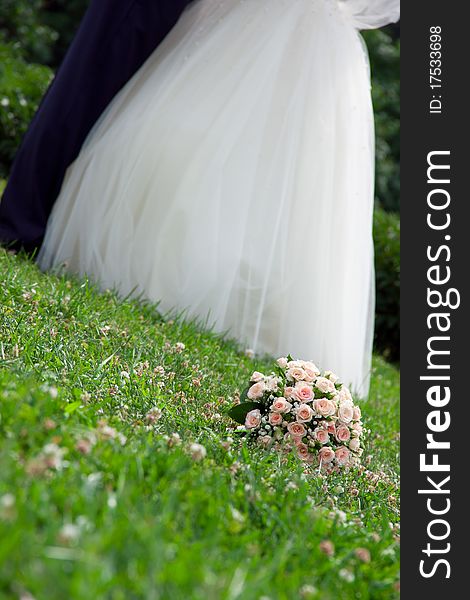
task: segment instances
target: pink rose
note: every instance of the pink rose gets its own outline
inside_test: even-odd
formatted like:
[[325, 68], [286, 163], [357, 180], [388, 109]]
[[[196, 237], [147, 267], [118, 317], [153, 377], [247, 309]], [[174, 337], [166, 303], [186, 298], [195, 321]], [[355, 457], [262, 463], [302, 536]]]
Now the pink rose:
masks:
[[245, 421], [245, 426], [249, 429], [257, 428], [260, 425], [261, 421], [261, 414], [259, 409], [255, 409], [247, 413]]
[[278, 413], [288, 413], [292, 407], [292, 404], [286, 401], [286, 399], [282, 397], [280, 397], [275, 399], [271, 407], [271, 410]]
[[267, 448], [271, 445], [273, 440], [272, 440], [271, 436], [267, 435], [260, 435], [257, 441], [258, 445], [264, 447], [262, 448]]
[[318, 454], [320, 462], [324, 464], [332, 462], [335, 457], [335, 454], [331, 448], [327, 446], [323, 446], [320, 450]]
[[315, 385], [321, 392], [326, 393], [331, 393], [336, 391], [336, 389], [334, 383], [328, 379], [324, 377], [318, 377], [315, 382]]
[[261, 373], [257, 371], [255, 371], [252, 375], [250, 381], [253, 382], [259, 382], [263, 380], [264, 379], [264, 375]]
[[301, 438], [302, 437], [306, 434], [306, 430], [303, 424], [296, 422], [292, 422], [287, 426], [288, 431], [293, 437], [297, 437]]
[[264, 393], [266, 388], [264, 382], [258, 382], [253, 385], [252, 385], [248, 391], [247, 396], [250, 400], [254, 400], [260, 398]]
[[306, 367], [304, 367], [305, 377], [305, 381], [309, 382], [307, 383], [312, 383], [314, 382], [317, 375], [315, 371]]
[[282, 415], [278, 412], [271, 412], [269, 416], [269, 423], [274, 426], [278, 426], [282, 425], [283, 419]]
[[360, 422], [356, 422], [351, 425], [351, 429], [353, 430], [353, 436], [355, 433], [356, 437], [358, 437], [362, 434], [363, 430], [362, 424]]
[[345, 442], [349, 440], [351, 436], [349, 428], [345, 425], [340, 425], [336, 430], [336, 439], [340, 442]]
[[340, 446], [335, 452], [335, 456], [337, 463], [341, 465], [345, 465], [349, 463], [350, 453], [347, 447], [343, 446]]
[[340, 405], [338, 411], [338, 416], [341, 421], [345, 423], [349, 423], [353, 418], [353, 412], [354, 408], [352, 404], [353, 403], [345, 402], [341, 404]]
[[287, 378], [290, 380], [294, 380], [299, 381], [304, 380], [305, 376], [305, 371], [300, 367], [292, 367], [288, 369], [287, 374]]
[[287, 399], [291, 399], [294, 393], [294, 388], [289, 386], [286, 386], [284, 390], [284, 395]]
[[303, 443], [300, 443], [296, 445], [296, 449], [297, 455], [300, 459], [305, 460], [309, 460], [310, 456], [309, 450], [307, 445]]
[[261, 447], [267, 448], [271, 445], [273, 440], [272, 439], [269, 435], [264, 435], [266, 436], [259, 436], [257, 440], [258, 445], [263, 446]]
[[349, 446], [352, 451], [356, 452], [359, 450], [360, 446], [360, 442], [358, 438], [352, 438], [349, 444]]
[[328, 433], [334, 435], [336, 434], [336, 427], [334, 422], [328, 422], [327, 427]]
[[281, 357], [277, 360], [277, 364], [283, 369], [285, 369], [287, 366], [288, 362], [287, 358], [283, 357]]
[[359, 407], [355, 406], [353, 410], [353, 420], [357, 421], [361, 419], [361, 410]]
[[296, 418], [299, 423], [303, 423], [311, 421], [314, 414], [313, 410], [312, 409], [309, 405], [305, 404], [300, 404], [297, 409], [296, 412]]
[[296, 385], [294, 389], [294, 393], [298, 400], [302, 402], [307, 402], [313, 400], [314, 394], [312, 388], [308, 385], [300, 383]]
[[326, 444], [329, 440], [329, 434], [327, 430], [323, 428], [316, 428], [314, 432], [315, 439], [320, 443], [322, 444]]
[[309, 361], [304, 361], [301, 366], [305, 370], [307, 369], [313, 372], [315, 375], [316, 376], [320, 375], [320, 371], [316, 365], [313, 362]]
[[326, 417], [331, 416], [335, 414], [336, 410], [335, 404], [331, 400], [325, 399], [316, 400], [314, 404], [316, 412], [322, 416]]

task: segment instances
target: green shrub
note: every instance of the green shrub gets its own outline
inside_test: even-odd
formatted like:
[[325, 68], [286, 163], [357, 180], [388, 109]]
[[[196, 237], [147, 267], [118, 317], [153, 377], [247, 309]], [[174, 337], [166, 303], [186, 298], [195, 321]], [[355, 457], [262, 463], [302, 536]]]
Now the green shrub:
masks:
[[10, 164], [25, 132], [36, 110], [38, 105], [52, 78], [52, 71], [47, 67], [41, 65], [29, 64], [24, 60], [20, 51], [15, 45], [0, 41], [0, 178], [6, 178]]
[[40, 15], [41, 22], [51, 30], [57, 33], [57, 38], [51, 50], [51, 57], [49, 63], [52, 67], [57, 67], [61, 62], [79, 26], [81, 20], [91, 0], [48, 0], [43, 6]]
[[30, 62], [45, 64], [50, 62], [53, 57], [53, 46], [58, 37], [57, 32], [45, 23], [40, 13], [45, 4], [43, 0], [1, 0], [0, 25], [0, 41], [15, 43], [15, 47], [21, 51], [26, 60]]
[[376, 312], [375, 335], [375, 348], [391, 360], [398, 361], [400, 356], [399, 343], [400, 278], [400, 220], [397, 214], [387, 212], [378, 207], [375, 212], [374, 223], [375, 256], [376, 276]]
[[364, 37], [368, 47], [371, 65], [372, 83], [372, 95], [374, 107], [376, 134], [376, 199], [382, 207], [389, 211], [399, 211], [400, 181], [400, 84], [399, 76], [400, 68], [400, 39], [394, 39], [387, 31], [377, 30], [364, 32]]

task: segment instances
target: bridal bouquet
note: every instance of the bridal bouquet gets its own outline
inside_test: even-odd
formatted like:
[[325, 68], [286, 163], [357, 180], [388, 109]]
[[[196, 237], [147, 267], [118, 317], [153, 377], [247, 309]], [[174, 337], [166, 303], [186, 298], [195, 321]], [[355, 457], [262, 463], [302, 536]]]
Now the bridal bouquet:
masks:
[[338, 381], [338, 377], [330, 371], [326, 371], [322, 374], [315, 364], [309, 361], [295, 360], [290, 357], [277, 359], [276, 371], [267, 376], [257, 371], [252, 374], [249, 386], [242, 395], [240, 403], [230, 409], [229, 414], [235, 421], [243, 425], [243, 430], [261, 445], [280, 450], [295, 451], [299, 458], [326, 471], [331, 471], [357, 463], [362, 453], [361, 438], [363, 432], [360, 408], [354, 404], [350, 391]]

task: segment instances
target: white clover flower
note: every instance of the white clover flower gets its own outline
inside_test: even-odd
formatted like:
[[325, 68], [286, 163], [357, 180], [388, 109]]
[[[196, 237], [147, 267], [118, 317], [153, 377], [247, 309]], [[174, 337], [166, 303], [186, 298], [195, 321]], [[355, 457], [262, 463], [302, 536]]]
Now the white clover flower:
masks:
[[60, 543], [67, 544], [75, 542], [79, 537], [81, 532], [79, 527], [74, 524], [70, 523], [64, 525], [61, 529], [58, 535], [58, 539]]
[[162, 410], [156, 407], [152, 407], [147, 413], [145, 418], [148, 423], [153, 424], [159, 421], [162, 416]]
[[345, 568], [343, 568], [338, 573], [341, 578], [350, 583], [352, 583], [355, 579], [354, 573], [350, 570]]
[[239, 510], [232, 506], [231, 508], [230, 506], [231, 514], [233, 520], [241, 524], [245, 523], [245, 517]]
[[11, 509], [15, 504], [16, 500], [14, 495], [10, 493], [7, 493], [0, 497], [0, 506], [5, 509]]
[[198, 443], [192, 443], [189, 448], [190, 453], [193, 460], [198, 462], [203, 460], [206, 457], [207, 453], [206, 448], [202, 445]]

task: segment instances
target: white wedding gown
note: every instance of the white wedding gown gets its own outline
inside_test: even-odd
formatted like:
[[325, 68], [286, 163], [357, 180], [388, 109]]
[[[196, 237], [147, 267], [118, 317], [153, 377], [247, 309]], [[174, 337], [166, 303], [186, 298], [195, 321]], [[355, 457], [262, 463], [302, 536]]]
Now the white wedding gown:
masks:
[[65, 266], [71, 272], [90, 275], [103, 288], [116, 288], [123, 294], [133, 293], [160, 302], [160, 310], [185, 309], [188, 316], [199, 316], [255, 351], [314, 360], [320, 367], [335, 371], [362, 396], [368, 391], [373, 325], [374, 294], [372, 229], [374, 156], [373, 122], [367, 54], [358, 30], [398, 20], [399, 0], [198, 0], [187, 8], [177, 26], [114, 100], [90, 134], [77, 160], [70, 168], [51, 218], [38, 260], [42, 269]]

